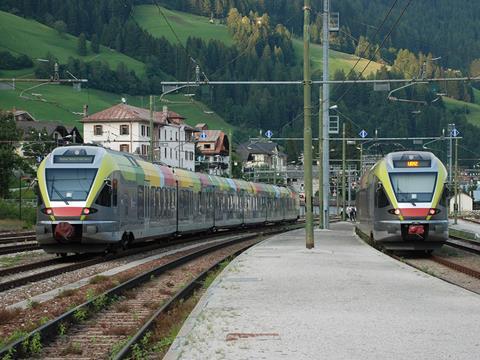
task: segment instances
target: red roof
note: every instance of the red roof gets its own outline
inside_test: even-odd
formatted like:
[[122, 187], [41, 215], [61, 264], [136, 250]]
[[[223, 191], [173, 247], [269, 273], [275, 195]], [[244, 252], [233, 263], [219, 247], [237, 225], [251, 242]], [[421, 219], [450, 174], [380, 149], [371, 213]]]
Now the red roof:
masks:
[[[228, 152], [228, 138], [223, 131], [217, 130], [205, 130], [195, 134], [195, 138], [198, 142], [196, 143], [199, 145], [206, 143], [214, 143], [214, 147], [210, 149], [203, 149], [203, 147], [199, 148], [200, 152], [205, 155], [210, 155], [226, 153]], [[203, 132], [207, 137], [202, 139], [200, 136]]]
[[[146, 121], [150, 121], [150, 110], [133, 106], [122, 103], [88, 116], [82, 119], [82, 122], [115, 122]], [[158, 124], [168, 124], [166, 123], [182, 124], [185, 118], [178, 114], [172, 111], [168, 111], [166, 117], [164, 111], [160, 112], [154, 112], [154, 122]]]

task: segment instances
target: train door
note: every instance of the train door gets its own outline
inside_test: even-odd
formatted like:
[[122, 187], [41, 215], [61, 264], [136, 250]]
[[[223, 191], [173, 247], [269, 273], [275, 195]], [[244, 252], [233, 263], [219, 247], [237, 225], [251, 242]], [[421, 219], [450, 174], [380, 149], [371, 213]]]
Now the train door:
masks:
[[241, 190], [239, 194], [240, 198], [241, 223], [244, 224], [245, 224], [245, 210], [247, 202], [246, 203], [245, 195], [245, 191], [243, 190]]
[[144, 229], [147, 231], [149, 229], [150, 217], [150, 186], [148, 185], [144, 185], [144, 200], [143, 204], [144, 210]]

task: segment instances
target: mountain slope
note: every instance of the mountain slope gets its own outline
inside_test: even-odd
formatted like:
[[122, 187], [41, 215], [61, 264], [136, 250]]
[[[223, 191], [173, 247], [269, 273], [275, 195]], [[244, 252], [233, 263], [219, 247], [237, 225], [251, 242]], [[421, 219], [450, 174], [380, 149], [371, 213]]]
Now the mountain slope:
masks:
[[[10, 110], [14, 108], [29, 111], [37, 120], [52, 121], [71, 126], [75, 126], [80, 129], [84, 126], [78, 121], [83, 117], [77, 113], [82, 113], [84, 104], [89, 104], [89, 113], [94, 113], [119, 103], [122, 96], [117, 94], [91, 89], [83, 89], [79, 92], [73, 89], [72, 86], [46, 85], [25, 92], [24, 94], [33, 100], [29, 100], [20, 97], [21, 92], [39, 84], [27, 83], [17, 83], [15, 90], [0, 90], [0, 109]], [[190, 100], [181, 95], [166, 96], [168, 102], [162, 103], [156, 102], [157, 111], [165, 104], [169, 109], [179, 113], [187, 118], [186, 122], [193, 126], [199, 123], [207, 123], [210, 128], [228, 131], [233, 128], [203, 103]], [[148, 107], [149, 101], [148, 96], [127, 96], [128, 103], [135, 106]]]
[[[206, 41], [213, 39], [221, 41], [227, 45], [233, 45], [234, 42], [225, 25], [209, 22], [209, 18], [178, 11], [170, 10], [162, 7], [162, 9], [179, 38], [184, 44], [189, 36], [198, 37]], [[135, 7], [134, 16], [135, 20], [146, 30], [154, 36], [159, 37], [163, 36], [173, 43], [177, 42], [177, 40], [157, 7], [153, 5], [141, 5]], [[330, 65], [332, 75], [338, 70], [342, 70], [348, 73], [358, 58], [356, 56], [335, 51], [331, 51], [330, 60]], [[323, 61], [322, 47], [317, 44], [311, 44], [312, 72], [313, 76], [317, 76], [321, 73]], [[294, 37], [293, 44], [296, 54], [299, 59], [303, 59], [303, 40]], [[365, 72], [365, 76], [379, 69], [382, 64], [372, 62]], [[360, 70], [364, 68], [368, 61], [363, 58], [355, 70]]]
[[[39, 58], [44, 58], [48, 51], [59, 58], [60, 62], [66, 62], [70, 56], [84, 61], [99, 60], [105, 61], [114, 69], [121, 62], [138, 74], [142, 74], [145, 67], [144, 63], [102, 46], [100, 53], [81, 57], [76, 52], [77, 38], [67, 34], [60, 36], [54, 29], [33, 20], [28, 20], [0, 10], [0, 29], [3, 34], [0, 38], [0, 50], [7, 50], [17, 55], [24, 54], [34, 59]], [[15, 108], [29, 111], [38, 120], [54, 121], [82, 128], [79, 115], [73, 114], [82, 112], [83, 104], [88, 104], [90, 113], [102, 110], [120, 102], [123, 95], [85, 88], [80, 92], [75, 91], [71, 86], [45, 85], [24, 93], [35, 100], [29, 100], [19, 97], [21, 92], [38, 84], [17, 82], [15, 90], [0, 90], [0, 109], [10, 109]], [[211, 128], [228, 130], [232, 127], [216, 114], [212, 113], [207, 106], [199, 102], [185, 104], [181, 96], [173, 96], [166, 97], [173, 102], [167, 104], [169, 108], [187, 117], [187, 123], [194, 126], [198, 123], [207, 123]], [[7, 78], [34, 78], [34, 68], [18, 70], [0, 70], [0, 77]], [[148, 98], [142, 101], [142, 97], [127, 97], [130, 104], [137, 106], [148, 106]], [[32, 92], [41, 96], [31, 96]]]
[[[82, 57], [77, 54], [77, 38], [68, 34], [61, 35], [55, 30], [45, 25], [33, 20], [29, 20], [6, 12], [0, 11], [0, 30], [2, 34], [0, 37], [0, 49], [9, 51], [16, 54], [25, 54], [33, 59], [44, 58], [49, 51], [63, 63], [66, 63], [69, 57], [79, 58], [85, 61], [89, 61], [94, 60], [107, 62], [113, 70], [121, 61], [130, 69], [135, 71], [139, 75], [144, 72], [144, 64], [141, 62], [101, 45], [99, 54], [95, 54], [90, 51], [89, 55]], [[87, 48], [90, 49], [90, 44], [87, 40]]]

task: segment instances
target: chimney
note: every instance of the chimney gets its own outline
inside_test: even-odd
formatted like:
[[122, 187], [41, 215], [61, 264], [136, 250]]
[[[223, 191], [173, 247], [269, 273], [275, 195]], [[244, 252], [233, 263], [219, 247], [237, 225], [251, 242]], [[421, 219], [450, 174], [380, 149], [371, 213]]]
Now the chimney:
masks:
[[168, 116], [168, 107], [164, 105], [163, 108], [163, 114], [166, 119]]
[[84, 104], [83, 109], [83, 113], [84, 117], [88, 117], [88, 105], [86, 104]]

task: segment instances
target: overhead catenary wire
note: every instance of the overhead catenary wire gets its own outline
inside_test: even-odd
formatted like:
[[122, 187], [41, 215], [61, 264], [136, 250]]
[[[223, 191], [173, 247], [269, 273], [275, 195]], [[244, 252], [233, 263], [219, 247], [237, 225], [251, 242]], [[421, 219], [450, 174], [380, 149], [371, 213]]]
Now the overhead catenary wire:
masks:
[[[362, 77], [364, 73], [371, 63], [377, 54], [383, 47], [386, 42], [390, 37], [393, 32], [398, 25], [400, 21], [409, 7], [412, 1], [413, 0], [408, 0], [408, 2], [403, 9], [401, 13], [398, 17], [394, 24], [391, 28], [388, 33], [385, 37], [380, 45], [376, 50], [369, 60], [368, 62], [360, 73], [356, 78], [356, 82], [357, 81]], [[351, 90], [353, 87], [353, 83], [352, 85], [348, 87], [346, 91], [336, 100], [337, 103], [341, 101]]]
[[372, 41], [368, 43], [367, 47], [362, 51], [358, 58], [356, 62], [351, 69], [346, 77], [347, 78], [353, 73], [360, 62], [364, 57], [365, 55], [372, 45], [374, 40], [380, 32], [383, 27], [390, 16], [392, 12], [399, 0], [394, 0], [394, 1], [385, 15], [379, 27], [377, 27], [375, 32], [372, 38]]

